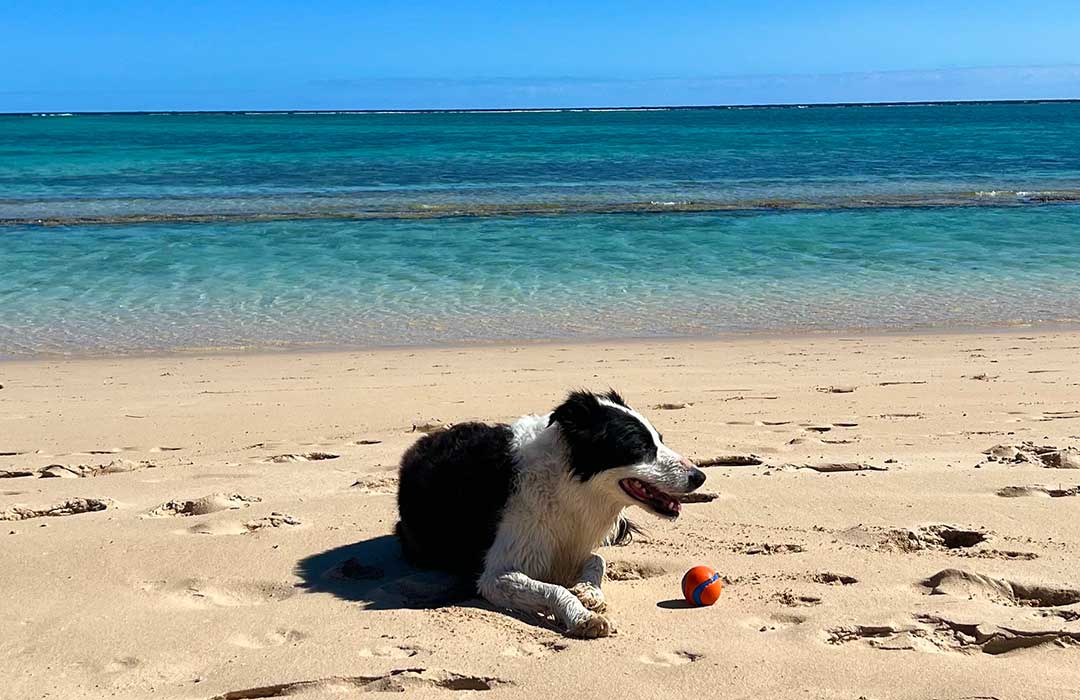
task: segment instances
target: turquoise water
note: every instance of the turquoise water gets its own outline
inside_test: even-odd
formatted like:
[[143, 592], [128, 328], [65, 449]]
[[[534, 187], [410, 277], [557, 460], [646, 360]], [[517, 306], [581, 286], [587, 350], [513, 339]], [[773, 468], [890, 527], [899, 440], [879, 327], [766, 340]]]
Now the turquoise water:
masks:
[[291, 344], [377, 345], [507, 339], [702, 335], [735, 331], [983, 325], [1080, 320], [1080, 186], [1080, 103], [594, 113], [79, 116], [67, 118], [0, 117], [0, 354], [70, 353]]

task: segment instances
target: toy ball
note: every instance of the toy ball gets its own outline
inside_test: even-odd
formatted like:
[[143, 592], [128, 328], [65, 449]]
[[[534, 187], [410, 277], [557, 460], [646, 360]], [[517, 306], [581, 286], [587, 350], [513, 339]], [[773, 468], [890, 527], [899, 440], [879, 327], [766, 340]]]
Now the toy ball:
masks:
[[682, 580], [682, 588], [683, 594], [688, 603], [697, 607], [714, 605], [722, 592], [723, 586], [719, 573], [707, 566], [695, 566], [686, 572]]

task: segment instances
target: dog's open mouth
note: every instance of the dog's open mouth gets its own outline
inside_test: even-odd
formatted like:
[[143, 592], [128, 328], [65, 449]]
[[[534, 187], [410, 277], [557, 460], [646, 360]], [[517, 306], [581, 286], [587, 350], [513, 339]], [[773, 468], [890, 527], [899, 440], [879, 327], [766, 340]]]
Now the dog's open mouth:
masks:
[[675, 518], [681, 513], [681, 502], [674, 497], [638, 479], [630, 478], [618, 481], [621, 488], [631, 497], [660, 515]]

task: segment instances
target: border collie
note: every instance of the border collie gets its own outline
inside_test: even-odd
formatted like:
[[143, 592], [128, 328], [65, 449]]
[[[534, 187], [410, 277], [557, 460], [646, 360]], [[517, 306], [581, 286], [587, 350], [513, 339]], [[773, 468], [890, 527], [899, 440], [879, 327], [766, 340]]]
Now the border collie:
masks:
[[495, 606], [533, 614], [552, 614], [569, 635], [588, 638], [604, 637], [615, 630], [604, 614], [606, 606], [600, 587], [606, 564], [595, 548], [628, 540], [634, 528], [622, 511], [633, 504], [672, 520], [680, 514], [680, 495], [693, 491], [705, 482], [705, 474], [667, 446], [655, 428], [613, 391], [603, 394], [574, 392], [550, 414], [525, 416], [509, 425], [464, 424], [419, 439], [402, 457], [398, 498], [400, 520], [395, 528], [407, 559], [415, 565], [474, 577], [479, 593]]

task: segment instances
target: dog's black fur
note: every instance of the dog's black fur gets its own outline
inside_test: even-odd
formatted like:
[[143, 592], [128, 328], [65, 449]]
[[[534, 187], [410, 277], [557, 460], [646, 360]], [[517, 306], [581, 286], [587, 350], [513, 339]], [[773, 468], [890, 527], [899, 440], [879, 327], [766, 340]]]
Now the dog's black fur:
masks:
[[482, 570], [485, 556], [493, 541], [502, 510], [514, 487], [514, 461], [511, 430], [508, 426], [465, 423], [443, 432], [423, 437], [406, 452], [401, 462], [398, 502], [400, 518], [396, 531], [408, 560], [416, 566], [439, 569], [463, 575], [476, 576]]

